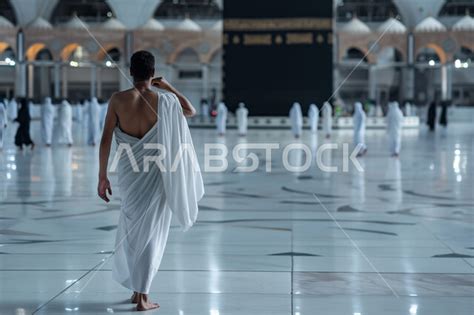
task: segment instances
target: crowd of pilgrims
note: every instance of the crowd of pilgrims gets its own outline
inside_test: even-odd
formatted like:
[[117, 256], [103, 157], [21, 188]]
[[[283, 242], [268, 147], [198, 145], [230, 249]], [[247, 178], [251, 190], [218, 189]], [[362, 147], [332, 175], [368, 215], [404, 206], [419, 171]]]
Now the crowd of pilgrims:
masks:
[[37, 105], [27, 98], [20, 98], [0, 101], [0, 149], [3, 149], [4, 135], [4, 131], [8, 123], [17, 123], [18, 125], [14, 140], [15, 145], [21, 150], [25, 146], [29, 146], [33, 149], [35, 144], [31, 138], [30, 129], [30, 125], [32, 117], [39, 117], [41, 121], [41, 137], [44, 144], [49, 147], [53, 143], [64, 144], [69, 146], [73, 146], [73, 141], [72, 130], [74, 121], [84, 124], [87, 131], [87, 143], [93, 147], [100, 139], [100, 133], [103, 127], [108, 103], [99, 102], [95, 97], [90, 100], [85, 100], [79, 103], [72, 105], [67, 99], [57, 100], [53, 101], [50, 97], [46, 97], [42, 104]]
[[[41, 122], [41, 136], [44, 144], [51, 147], [55, 135], [55, 143], [73, 146], [72, 127], [74, 121], [83, 124], [87, 131], [87, 143], [94, 147], [100, 138], [100, 133], [103, 127], [108, 106], [108, 102], [101, 102], [96, 98], [72, 105], [65, 99], [54, 102], [47, 96], [41, 106], [36, 106], [26, 98], [13, 99], [0, 102], [0, 150], [3, 146], [4, 129], [9, 121], [18, 123], [18, 128], [14, 140], [16, 146], [21, 149], [25, 146], [35, 147], [30, 135], [30, 124], [33, 107], [41, 109], [39, 115]], [[401, 131], [403, 126], [404, 116], [415, 116], [413, 105], [409, 103], [404, 104], [404, 114], [399, 106], [398, 102], [390, 102], [385, 112], [380, 105], [378, 106], [357, 102], [352, 106], [353, 128], [353, 145], [359, 147], [359, 157], [367, 153], [367, 147], [365, 142], [366, 116], [381, 117], [385, 116], [387, 129], [389, 150], [393, 157], [399, 157], [401, 146]], [[313, 103], [309, 107], [307, 117], [311, 134], [317, 133], [320, 119], [322, 132], [326, 138], [330, 138], [332, 133], [334, 116], [341, 117], [341, 109], [336, 106], [335, 111], [329, 102], [325, 102], [320, 108]], [[211, 110], [206, 102], [201, 102], [199, 112], [202, 117], [208, 118], [211, 114], [215, 116], [215, 122], [218, 134], [224, 137], [226, 130], [228, 110], [224, 103], [220, 102], [215, 110]], [[292, 134], [298, 139], [303, 133], [303, 113], [300, 103], [294, 103], [289, 112]], [[247, 135], [249, 110], [244, 103], [240, 103], [235, 113], [237, 123], [238, 135], [243, 136]], [[436, 128], [437, 108], [436, 103], [432, 102], [428, 107], [427, 118], [427, 125], [432, 132]], [[447, 124], [447, 104], [442, 104], [439, 124], [446, 128]]]
[[[401, 138], [404, 119], [404, 116], [415, 116], [415, 111], [414, 106], [408, 102], [404, 105], [404, 112], [401, 110], [398, 102], [394, 101], [389, 103], [385, 111], [381, 107], [368, 103], [364, 105], [360, 102], [355, 102], [352, 108], [353, 128], [353, 143], [354, 147], [358, 147], [358, 156], [364, 156], [367, 152], [367, 146], [365, 142], [365, 138], [366, 122], [367, 116], [376, 117], [385, 117], [388, 139], [388, 145], [390, 153], [393, 157], [399, 157], [401, 146]], [[324, 135], [328, 140], [331, 137], [333, 121], [335, 116], [342, 116], [341, 107], [334, 107], [329, 102], [325, 102], [321, 108], [314, 104], [310, 104], [307, 114], [310, 132], [314, 134], [318, 132], [319, 121], [321, 120], [322, 124], [321, 128]], [[296, 139], [302, 136], [304, 122], [303, 117], [303, 112], [300, 104], [297, 102], [291, 106], [289, 113], [289, 118], [291, 125], [291, 131]], [[249, 110], [246, 108], [244, 103], [240, 103], [235, 113], [239, 136], [245, 136], [247, 132]], [[217, 105], [216, 117], [215, 121], [218, 134], [221, 136], [225, 135], [228, 110], [224, 103], [222, 102]], [[430, 131], [434, 131], [436, 124], [436, 103], [432, 102], [428, 107], [428, 112], [427, 123]], [[443, 103], [439, 120], [439, 124], [445, 128], [447, 127], [447, 103]], [[201, 103], [201, 115], [206, 116], [208, 115], [207, 103]]]

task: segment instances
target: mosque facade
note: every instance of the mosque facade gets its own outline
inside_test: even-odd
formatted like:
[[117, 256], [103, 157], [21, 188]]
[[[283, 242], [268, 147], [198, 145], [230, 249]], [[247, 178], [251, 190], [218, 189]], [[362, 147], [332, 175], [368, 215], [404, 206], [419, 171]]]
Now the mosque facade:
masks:
[[[94, 96], [106, 100], [114, 91], [129, 87], [127, 63], [132, 52], [141, 49], [151, 50], [157, 58], [157, 75], [163, 75], [196, 103], [204, 99], [215, 105], [223, 96], [222, 72], [223, 42], [222, 0], [181, 7], [169, 1], [149, 0], [138, 3], [123, 0], [113, 1], [85, 1], [89, 10], [84, 9], [84, 1], [38, 0], [4, 1], [1, 8], [0, 25], [0, 92], [4, 97], [25, 96], [39, 102], [48, 96], [76, 101]], [[456, 105], [472, 105], [474, 101], [474, 82], [471, 64], [474, 48], [474, 19], [468, 15], [474, 4], [468, 1], [421, 0], [417, 1], [387, 0], [381, 1], [339, 0], [334, 3], [335, 28], [333, 37], [334, 101], [349, 105], [358, 99], [384, 105], [391, 100], [425, 105], [431, 101], [448, 101]]]

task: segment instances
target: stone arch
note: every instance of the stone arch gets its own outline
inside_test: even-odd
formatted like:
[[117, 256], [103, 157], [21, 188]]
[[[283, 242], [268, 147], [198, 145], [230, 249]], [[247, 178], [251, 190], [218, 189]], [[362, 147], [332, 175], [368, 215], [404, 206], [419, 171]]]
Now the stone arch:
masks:
[[415, 55], [415, 59], [422, 53], [423, 49], [424, 49], [428, 48], [433, 50], [437, 55], [439, 59], [441, 64], [445, 64], [446, 63], [448, 59], [447, 54], [443, 49], [442, 47], [437, 44], [433, 43], [428, 43], [417, 51]]
[[216, 57], [223, 52], [222, 46], [218, 45], [220, 46], [214, 46], [210, 51], [203, 59], [204, 63], [208, 63], [208, 64], [212, 62], [215, 57]]
[[5, 42], [0, 42], [0, 54], [7, 50], [8, 48], [12, 48], [13, 49], [9, 43]]
[[175, 63], [178, 59], [184, 52], [191, 51], [197, 56], [198, 60], [201, 60], [200, 54], [194, 46], [187, 43], [188, 44], [184, 44], [176, 49], [168, 58], [168, 59], [167, 63], [171, 64]]
[[90, 52], [83, 46], [78, 43], [71, 43], [69, 44], [68, 44], [62, 48], [60, 53], [60, 57], [62, 61], [68, 61], [72, 54], [79, 48], [83, 49], [87, 54], [90, 54]]
[[[363, 58], [364, 60], [364, 62], [369, 63], [368, 52], [368, 50], [362, 49], [360, 47], [352, 46], [346, 49], [344, 54], [342, 57], [343, 60], [354, 59], [359, 59], [359, 60]], [[347, 58], [351, 56], [356, 56], [357, 54], [357, 57], [351, 58]]]
[[369, 43], [365, 42], [352, 42], [348, 41], [345, 45], [341, 45], [339, 48], [339, 61], [343, 61], [347, 53], [350, 49], [356, 49], [362, 52], [365, 57], [366, 55], [367, 62], [371, 64], [375, 64], [377, 61], [377, 56], [373, 52], [369, 52]]
[[[111, 45], [107, 45], [99, 50], [96, 57], [97, 61], [104, 61], [108, 55], [113, 58], [115, 62], [118, 62], [122, 60], [123, 55], [121, 50], [120, 47], [116, 46], [117, 45], [109, 44]], [[114, 51], [117, 51], [118, 55], [118, 60], [115, 60], [115, 55]]]
[[[26, 58], [28, 61], [32, 61], [35, 60], [37, 55], [41, 50], [46, 49], [47, 49], [45, 44], [43, 43], [35, 43], [31, 45], [30, 45], [26, 51], [25, 56], [26, 54]], [[52, 51], [48, 49], [50, 52]]]
[[381, 47], [377, 54], [377, 60], [380, 62], [381, 55], [390, 49], [393, 49], [394, 53], [394, 62], [402, 62], [406, 60], [406, 57], [402, 50], [399, 49], [399, 47], [393, 46], [383, 46], [385, 47]]

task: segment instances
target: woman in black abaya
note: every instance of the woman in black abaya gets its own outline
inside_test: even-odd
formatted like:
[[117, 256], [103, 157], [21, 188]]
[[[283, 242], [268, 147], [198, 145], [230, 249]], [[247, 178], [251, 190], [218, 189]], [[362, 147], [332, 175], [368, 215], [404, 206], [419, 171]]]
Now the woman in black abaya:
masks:
[[20, 101], [20, 106], [17, 118], [14, 120], [19, 123], [19, 126], [15, 136], [15, 145], [21, 150], [23, 149], [23, 145], [30, 145], [32, 150], [34, 147], [34, 143], [31, 139], [30, 134], [30, 124], [31, 118], [29, 112], [28, 103], [26, 98], [22, 98]]

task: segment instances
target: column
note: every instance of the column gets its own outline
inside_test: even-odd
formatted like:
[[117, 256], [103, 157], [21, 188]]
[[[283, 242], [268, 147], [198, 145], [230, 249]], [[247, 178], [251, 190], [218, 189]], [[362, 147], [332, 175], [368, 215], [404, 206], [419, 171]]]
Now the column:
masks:
[[402, 70], [402, 80], [400, 88], [402, 89], [402, 94], [405, 101], [410, 100], [414, 100], [415, 96], [415, 69], [413, 65], [406, 65]]
[[68, 77], [67, 79], [68, 66], [66, 65], [65, 64], [62, 68], [62, 93], [61, 97], [63, 98], [67, 98], [68, 96]]
[[125, 90], [130, 88], [134, 85], [133, 84], [132, 78], [127, 74], [129, 74], [129, 70], [124, 61], [120, 61], [117, 65], [122, 71], [116, 69], [118, 77], [119, 75], [120, 88], [121, 90]]
[[176, 83], [174, 81], [175, 74], [174, 76], [175, 68], [172, 64], [168, 64], [166, 68], [167, 68], [167, 74], [168, 72], [167, 81], [172, 84]]
[[209, 65], [207, 64], [202, 64], [202, 94], [201, 92], [202, 98], [207, 100], [209, 95]]
[[30, 64], [27, 64], [28, 76], [28, 81], [27, 79], [28, 85], [27, 94], [28, 98], [33, 98], [34, 96], [34, 66], [32, 63], [28, 63]]
[[60, 98], [60, 64], [59, 62], [55, 62], [54, 65], [54, 98], [56, 98], [56, 99]]
[[26, 97], [27, 93], [26, 70], [25, 57], [24, 59], [25, 54], [24, 43], [24, 35], [22, 30], [20, 29], [17, 35], [17, 64], [15, 68], [15, 97]]
[[97, 76], [97, 86], [96, 90], [97, 96], [99, 99], [102, 98], [102, 68], [101, 66], [96, 68]]
[[96, 97], [96, 81], [97, 75], [96, 68], [97, 68], [95, 64], [92, 64], [90, 68], [90, 98]]
[[441, 97], [443, 101], [450, 100], [451, 100], [452, 96], [452, 66], [446, 63], [441, 66]]
[[120, 61], [115, 64], [121, 68], [116, 70], [119, 76], [120, 88], [122, 90], [130, 88], [134, 85], [132, 79], [129, 75], [130, 60], [133, 50], [133, 34], [131, 31], [127, 31], [125, 35], [124, 42], [124, 53]]
[[48, 63], [44, 62], [46, 63], [42, 64], [38, 70], [40, 75], [40, 83], [39, 81], [40, 89], [40, 96], [42, 100], [47, 96], [50, 97], [51, 92], [50, 88], [51, 84], [50, 67], [51, 66], [49, 62]]
[[415, 97], [415, 77], [414, 54], [414, 39], [413, 34], [409, 34], [408, 38], [407, 57], [407, 63], [406, 67], [402, 71], [403, 84], [401, 87], [403, 91], [403, 96], [405, 101], [407, 100], [414, 101]]
[[376, 85], [377, 85], [376, 78], [376, 66], [371, 64], [369, 66], [369, 76], [368, 97], [369, 99], [375, 101], [377, 104]]

